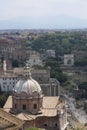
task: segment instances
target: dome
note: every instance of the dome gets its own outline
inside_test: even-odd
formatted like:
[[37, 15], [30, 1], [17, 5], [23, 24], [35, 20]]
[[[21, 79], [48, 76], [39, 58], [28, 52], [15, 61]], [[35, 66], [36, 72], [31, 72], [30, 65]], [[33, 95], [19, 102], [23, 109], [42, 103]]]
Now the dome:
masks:
[[41, 96], [42, 95], [42, 91], [40, 86], [37, 81], [36, 81], [31, 77], [30, 68], [31, 67], [26, 66], [24, 69], [24, 71], [22, 79], [18, 81], [14, 88], [14, 91], [13, 92], [19, 95], [21, 95], [23, 93], [27, 94], [27, 96]]
[[31, 79], [24, 80], [23, 78], [23, 80], [19, 80], [15, 86], [14, 91], [15, 93], [20, 94], [23, 92], [30, 96], [34, 95], [34, 94], [39, 96], [43, 93], [42, 92], [40, 85], [39, 86], [38, 82], [31, 78]]
[[12, 100], [12, 111], [13, 113], [28, 112], [33, 114], [37, 114], [39, 111], [40, 113], [40, 111], [42, 107], [43, 97], [41, 88], [37, 81], [36, 81], [31, 77], [30, 68], [27, 64], [24, 69], [24, 70], [23, 74], [21, 78], [16, 84], [13, 91]]

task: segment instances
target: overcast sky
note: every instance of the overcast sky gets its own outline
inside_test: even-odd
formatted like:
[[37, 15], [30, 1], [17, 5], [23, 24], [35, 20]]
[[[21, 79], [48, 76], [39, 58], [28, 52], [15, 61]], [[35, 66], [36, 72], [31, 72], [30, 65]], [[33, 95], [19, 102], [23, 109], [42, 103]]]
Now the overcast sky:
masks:
[[31, 28], [40, 29], [40, 28], [44, 29], [48, 28], [52, 29], [69, 28], [87, 28], [87, 0], [0, 0], [0, 29], [6, 29], [10, 28], [10, 29], [14, 28], [17, 29], [22, 29], [27, 28], [27, 29]]

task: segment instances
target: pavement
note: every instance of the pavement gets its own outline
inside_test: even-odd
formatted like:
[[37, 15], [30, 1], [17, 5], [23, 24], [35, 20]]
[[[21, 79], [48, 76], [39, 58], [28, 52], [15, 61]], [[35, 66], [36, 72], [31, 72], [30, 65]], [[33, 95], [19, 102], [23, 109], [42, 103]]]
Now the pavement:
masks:
[[69, 97], [68, 96], [64, 94], [63, 96], [64, 96], [68, 104], [69, 108], [70, 109], [72, 113], [79, 122], [83, 124], [87, 123], [87, 115], [84, 110], [80, 109], [77, 109], [75, 106], [74, 99]]

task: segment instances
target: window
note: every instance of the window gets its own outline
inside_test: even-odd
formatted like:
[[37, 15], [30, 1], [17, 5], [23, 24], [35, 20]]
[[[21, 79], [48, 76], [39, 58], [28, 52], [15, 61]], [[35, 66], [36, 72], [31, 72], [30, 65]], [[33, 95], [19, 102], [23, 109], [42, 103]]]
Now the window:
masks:
[[56, 122], [55, 127], [57, 127], [57, 123]]
[[34, 109], [37, 109], [37, 104], [34, 104]]
[[26, 106], [27, 105], [23, 104], [23, 110], [26, 110]]
[[48, 124], [44, 124], [45, 128], [47, 125]]
[[41, 77], [39, 77], [39, 80], [42, 81]]
[[70, 63], [72, 62], [70, 58], [67, 62], [67, 64], [72, 64]]
[[17, 104], [15, 104], [15, 109], [17, 109]]

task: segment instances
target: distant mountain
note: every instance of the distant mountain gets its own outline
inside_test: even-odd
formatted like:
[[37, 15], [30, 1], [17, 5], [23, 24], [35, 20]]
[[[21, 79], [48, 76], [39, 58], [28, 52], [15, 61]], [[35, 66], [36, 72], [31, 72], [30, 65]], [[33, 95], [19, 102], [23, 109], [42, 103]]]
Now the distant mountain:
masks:
[[87, 20], [83, 20], [78, 18], [62, 15], [57, 15], [59, 16], [55, 16], [41, 17], [37, 17], [39, 18], [32, 16], [34, 17], [22, 17], [10, 20], [6, 20], [0, 21], [0, 29], [65, 29], [80, 28], [87, 28]]

